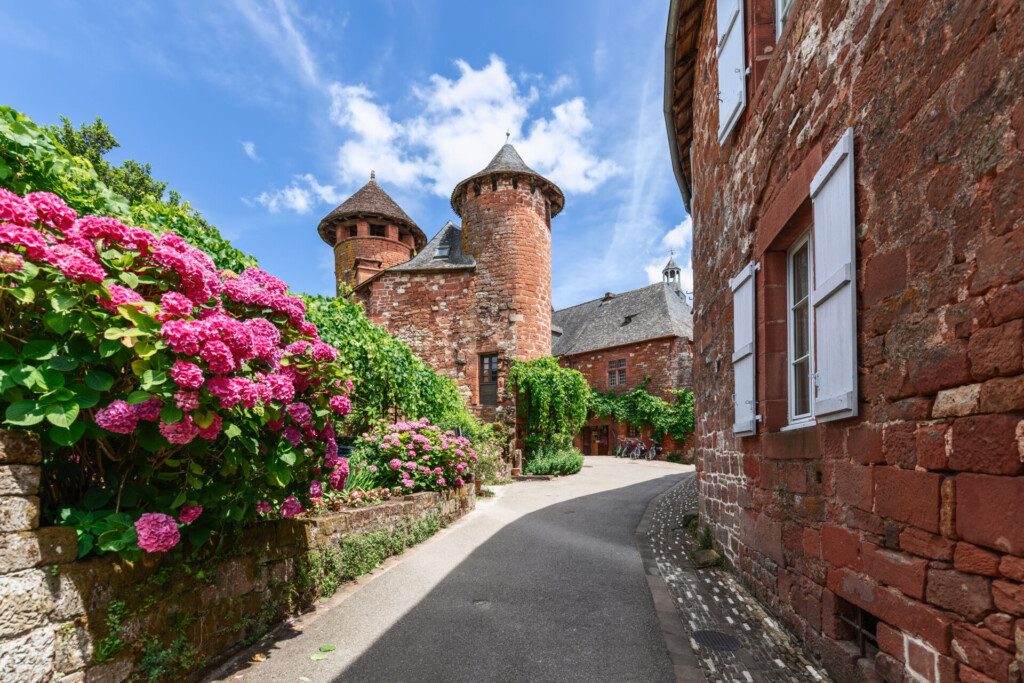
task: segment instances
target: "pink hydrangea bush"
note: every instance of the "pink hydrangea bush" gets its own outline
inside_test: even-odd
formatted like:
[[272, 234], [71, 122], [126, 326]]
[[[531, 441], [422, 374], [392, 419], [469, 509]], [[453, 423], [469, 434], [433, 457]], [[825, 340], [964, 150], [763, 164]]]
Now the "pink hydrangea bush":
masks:
[[315, 326], [306, 319], [303, 301], [289, 293], [286, 283], [255, 267], [240, 273], [218, 271], [209, 257], [172, 232], [158, 235], [108, 217], [79, 216], [54, 194], [32, 193], [22, 197], [0, 188], [0, 311], [6, 324], [0, 332], [0, 390], [6, 426], [39, 431], [46, 449], [44, 472], [55, 521], [77, 525], [81, 550], [162, 552], [179, 543], [181, 534], [197, 545], [212, 531], [262, 515], [297, 516], [328, 490], [344, 486], [349, 463], [338, 455], [336, 433], [351, 408], [352, 388], [341, 352], [321, 340]]
[[365, 458], [367, 467], [376, 469], [375, 478], [380, 485], [401, 487], [408, 492], [424, 490], [440, 490], [463, 486], [469, 479], [478, 457], [469, 439], [429, 423], [427, 418], [416, 421], [398, 422], [361, 438], [358, 448]]

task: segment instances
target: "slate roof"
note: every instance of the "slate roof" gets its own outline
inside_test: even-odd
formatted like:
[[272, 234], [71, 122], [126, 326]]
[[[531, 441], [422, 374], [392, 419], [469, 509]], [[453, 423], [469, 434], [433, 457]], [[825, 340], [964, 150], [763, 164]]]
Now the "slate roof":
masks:
[[546, 193], [551, 204], [551, 214], [552, 218], [560, 212], [564, 205], [564, 196], [561, 190], [553, 183], [532, 169], [527, 166], [513, 146], [507, 142], [498, 152], [484, 169], [460, 182], [454, 189], [451, 196], [451, 205], [456, 214], [461, 216], [461, 206], [463, 191], [471, 182], [493, 174], [513, 174], [530, 176], [532, 180]]
[[675, 285], [663, 282], [584, 303], [554, 312], [551, 326], [561, 328], [563, 334], [553, 336], [553, 355], [562, 356], [582, 353], [669, 336], [692, 338], [692, 312], [684, 297], [677, 293]]
[[[462, 251], [461, 228], [450, 221], [423, 247], [417, 255], [408, 261], [392, 267], [386, 270], [393, 271], [431, 271], [454, 270], [475, 268], [476, 262], [474, 258]], [[445, 246], [448, 250], [448, 254], [443, 256]]]
[[413, 233], [419, 245], [427, 239], [419, 227], [383, 189], [375, 180], [375, 176], [372, 172], [369, 182], [324, 217], [319, 224], [318, 231], [323, 240], [333, 247], [334, 239], [333, 226], [340, 221], [363, 217], [384, 219], [395, 225], [407, 226]]

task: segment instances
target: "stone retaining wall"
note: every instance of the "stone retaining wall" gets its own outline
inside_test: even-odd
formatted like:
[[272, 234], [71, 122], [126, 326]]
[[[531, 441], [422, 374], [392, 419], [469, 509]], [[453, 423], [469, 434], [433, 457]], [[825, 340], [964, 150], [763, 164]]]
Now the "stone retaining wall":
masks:
[[307, 607], [323, 594], [332, 592], [361, 550], [353, 543], [368, 532], [387, 531], [393, 534], [417, 524], [420, 536], [465, 514], [476, 505], [472, 486], [445, 493], [423, 492], [372, 507], [346, 510], [312, 519], [282, 520], [259, 524], [232, 538], [223, 540], [214, 559], [184, 559], [181, 554], [147, 556], [134, 564], [107, 556], [77, 560], [75, 530], [59, 527], [39, 527], [40, 448], [34, 438], [24, 433], [0, 431], [0, 681], [122, 681], [134, 674], [143, 681], [161, 673], [164, 680], [189, 680], [240, 646], [251, 643], [284, 617]]

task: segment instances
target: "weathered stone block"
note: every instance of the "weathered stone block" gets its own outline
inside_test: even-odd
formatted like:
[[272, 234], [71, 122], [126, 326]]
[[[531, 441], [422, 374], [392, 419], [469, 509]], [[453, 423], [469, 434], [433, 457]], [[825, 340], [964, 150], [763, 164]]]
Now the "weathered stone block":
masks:
[[939, 528], [940, 486], [942, 479], [940, 475], [916, 471], [883, 467], [877, 469], [874, 475], [875, 487], [874, 508], [877, 515], [909, 523], [926, 531], [937, 532]]
[[40, 481], [41, 471], [37, 465], [18, 464], [0, 465], [0, 496], [31, 496], [37, 494]]
[[32, 530], [38, 528], [40, 510], [38, 497], [32, 496], [2, 496], [0, 500], [0, 533]]
[[1024, 555], [1024, 525], [1020, 522], [1024, 517], [1024, 477], [1004, 477], [980, 474], [962, 474], [955, 478], [957, 484], [956, 499], [957, 504], [956, 531], [962, 539], [975, 544], [996, 549], [1016, 555]]
[[0, 638], [15, 636], [45, 624], [54, 607], [54, 603], [47, 580], [47, 574], [44, 570], [30, 569], [0, 577], [0, 615]]
[[0, 639], [0, 680], [9, 681], [47, 681], [54, 671], [55, 639], [53, 629], [49, 626], [44, 626], [19, 636], [8, 639]]
[[34, 433], [15, 430], [0, 430], [0, 463], [7, 464], [13, 463], [36, 464], [41, 463], [41, 450], [39, 446], [38, 438]]
[[4, 548], [4, 552], [0, 553], [0, 575], [35, 566], [71, 562], [77, 557], [77, 542], [75, 530], [67, 527], [44, 527], [35, 531], [18, 532], [0, 535], [0, 548]]
[[992, 597], [990, 593], [990, 580], [981, 576], [954, 571], [931, 569], [928, 573], [926, 598], [929, 603], [955, 612], [972, 621], [979, 621], [993, 606]]

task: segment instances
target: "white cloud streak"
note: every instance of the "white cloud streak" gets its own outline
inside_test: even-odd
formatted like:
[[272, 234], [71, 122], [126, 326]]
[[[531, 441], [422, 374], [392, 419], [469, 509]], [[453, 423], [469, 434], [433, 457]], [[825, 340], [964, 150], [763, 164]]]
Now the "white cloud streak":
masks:
[[255, 162], [262, 161], [256, 150], [256, 144], [252, 141], [241, 141], [240, 143], [244, 153], [248, 158]]

